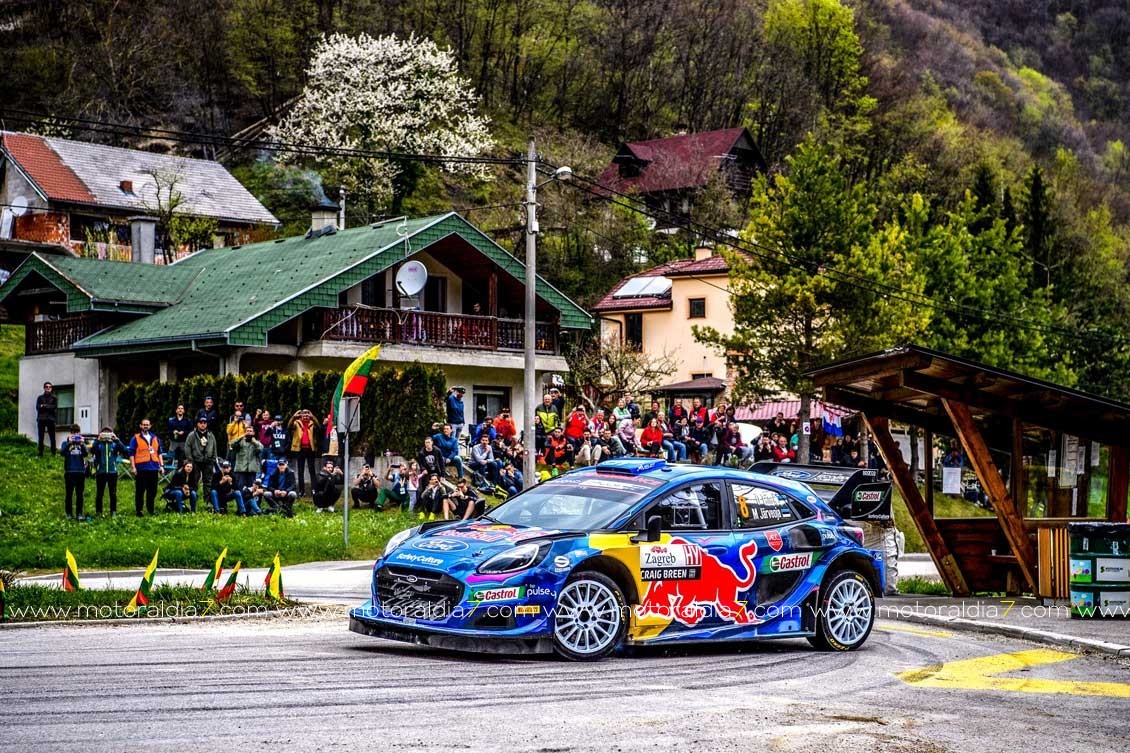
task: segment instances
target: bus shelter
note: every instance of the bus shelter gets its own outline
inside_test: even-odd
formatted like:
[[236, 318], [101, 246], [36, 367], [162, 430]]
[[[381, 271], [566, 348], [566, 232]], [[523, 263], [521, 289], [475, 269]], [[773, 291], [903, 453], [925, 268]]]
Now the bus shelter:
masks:
[[[1081, 521], [1127, 522], [1127, 499], [1130, 477], [1130, 405], [920, 347], [903, 347], [829, 364], [807, 374], [828, 402], [860, 411], [946, 586], [958, 597], [978, 592], [1027, 592], [1046, 598], [1067, 599], [1069, 581], [1067, 523]], [[993, 517], [935, 517], [935, 441], [957, 443], [991, 504]], [[919, 428], [927, 451], [922, 476], [914, 477], [891, 433], [892, 422]]]

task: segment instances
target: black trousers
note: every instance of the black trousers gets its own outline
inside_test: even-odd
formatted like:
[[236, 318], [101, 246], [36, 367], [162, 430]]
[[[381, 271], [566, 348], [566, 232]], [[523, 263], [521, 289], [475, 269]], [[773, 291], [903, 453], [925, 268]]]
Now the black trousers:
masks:
[[72, 516], [72, 495], [74, 499], [74, 515], [78, 518], [82, 518], [83, 514], [85, 483], [86, 476], [84, 472], [66, 472], [64, 475], [65, 489], [65, 512], [68, 518]]
[[312, 499], [315, 506], [319, 508], [325, 508], [333, 506], [341, 496], [342, 488], [334, 484], [330, 484], [322, 491], [312, 490]]
[[158, 487], [158, 470], [137, 470], [135, 493], [135, 506], [137, 515], [141, 516], [143, 508], [143, 500], [146, 509], [150, 515], [154, 514], [154, 504]]
[[45, 435], [52, 454], [56, 453], [58, 448], [56, 447], [55, 438], [56, 422], [37, 421], [38, 437], [37, 445], [38, 451], [38, 455], [42, 456], [44, 452], [44, 438]]
[[299, 496], [304, 496], [306, 492], [305, 477], [306, 466], [308, 466], [311, 486], [317, 477], [317, 473], [315, 465], [315, 453], [313, 449], [302, 449], [296, 454], [298, 492]]
[[105, 492], [109, 490], [109, 510], [112, 515], [116, 514], [117, 506], [117, 486], [118, 478], [117, 474], [98, 474], [96, 477], [96, 515], [102, 515], [103, 509], [103, 497]]

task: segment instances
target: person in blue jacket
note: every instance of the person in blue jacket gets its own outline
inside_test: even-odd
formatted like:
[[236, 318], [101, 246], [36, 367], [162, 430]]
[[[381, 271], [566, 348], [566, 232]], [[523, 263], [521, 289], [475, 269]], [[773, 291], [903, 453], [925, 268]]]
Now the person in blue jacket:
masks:
[[465, 417], [465, 410], [463, 398], [466, 391], [464, 386], [454, 386], [448, 392], [446, 399], [446, 417], [447, 421], [452, 427], [454, 436], [458, 439], [462, 432], [466, 422]]
[[96, 487], [96, 514], [101, 517], [103, 510], [103, 500], [105, 492], [109, 490], [109, 511], [111, 517], [116, 517], [117, 505], [118, 458], [129, 459], [129, 448], [120, 440], [110, 427], [103, 427], [91, 447], [94, 464]]
[[71, 425], [69, 434], [61, 443], [60, 448], [64, 462], [65, 502], [65, 513], [68, 519], [72, 518], [72, 497], [74, 501], [74, 519], [81, 521], [90, 519], [83, 516], [83, 511], [86, 471], [86, 461], [88, 454], [88, 449], [77, 425]]
[[454, 464], [456, 471], [456, 478], [463, 477], [463, 467], [458, 439], [451, 424], [444, 424], [440, 432], [433, 435], [433, 442], [444, 458], [446, 464]]

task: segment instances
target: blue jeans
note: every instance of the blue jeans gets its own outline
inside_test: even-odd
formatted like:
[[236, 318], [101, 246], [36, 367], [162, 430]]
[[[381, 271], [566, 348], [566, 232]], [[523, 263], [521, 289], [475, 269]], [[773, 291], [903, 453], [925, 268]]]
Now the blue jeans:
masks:
[[[166, 492], [165, 496], [167, 500], [173, 503], [174, 508], [178, 512], [185, 512], [184, 508], [185, 494], [179, 489], [174, 489]], [[190, 491], [189, 496], [190, 508], [191, 512], [196, 512], [197, 495], [196, 491]]]
[[211, 490], [211, 503], [214, 511], [221, 512], [221, 501], [223, 505], [223, 511], [226, 512], [228, 502], [234, 499], [236, 503], [238, 513], [243, 514], [246, 512], [242, 495], [239, 491], [232, 491], [226, 494], [221, 498], [220, 493], [216, 490]]
[[481, 472], [490, 483], [495, 483], [500, 469], [500, 463], [496, 460], [480, 464], [472, 460], [468, 463], [472, 470]]
[[464, 470], [462, 460], [460, 455], [456, 454], [455, 456], [446, 458], [446, 462], [450, 465], [454, 465], [457, 473], [457, 478], [463, 476]]
[[687, 452], [686, 445], [681, 442], [670, 440], [663, 440], [662, 445], [667, 454], [667, 458], [668, 462], [674, 462], [677, 460], [687, 460]]

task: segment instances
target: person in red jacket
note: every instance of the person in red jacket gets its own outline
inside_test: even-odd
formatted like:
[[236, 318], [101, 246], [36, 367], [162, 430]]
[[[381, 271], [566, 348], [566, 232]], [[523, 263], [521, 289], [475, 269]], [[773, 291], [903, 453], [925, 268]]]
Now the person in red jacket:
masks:
[[641, 450], [645, 451], [649, 455], [655, 457], [661, 457], [664, 453], [662, 445], [663, 441], [663, 432], [659, 425], [658, 419], [653, 417], [642, 432], [640, 439]]
[[518, 432], [516, 425], [511, 416], [509, 408], [503, 408], [499, 415], [493, 421], [493, 426], [496, 432], [496, 436], [502, 439], [508, 444], [512, 444], [516, 439]]
[[787, 436], [780, 435], [778, 439], [778, 443], [773, 449], [773, 457], [776, 462], [795, 462], [796, 458], [796, 453], [789, 445]]
[[559, 425], [546, 439], [543, 461], [552, 474], [566, 470], [572, 465], [573, 457], [573, 450], [572, 446], [565, 437], [562, 429]]
[[586, 428], [590, 428], [590, 421], [585, 408], [584, 404], [577, 404], [571, 413], [567, 417], [565, 422], [564, 435], [571, 445], [575, 455], [580, 444], [583, 438], [583, 434]]

